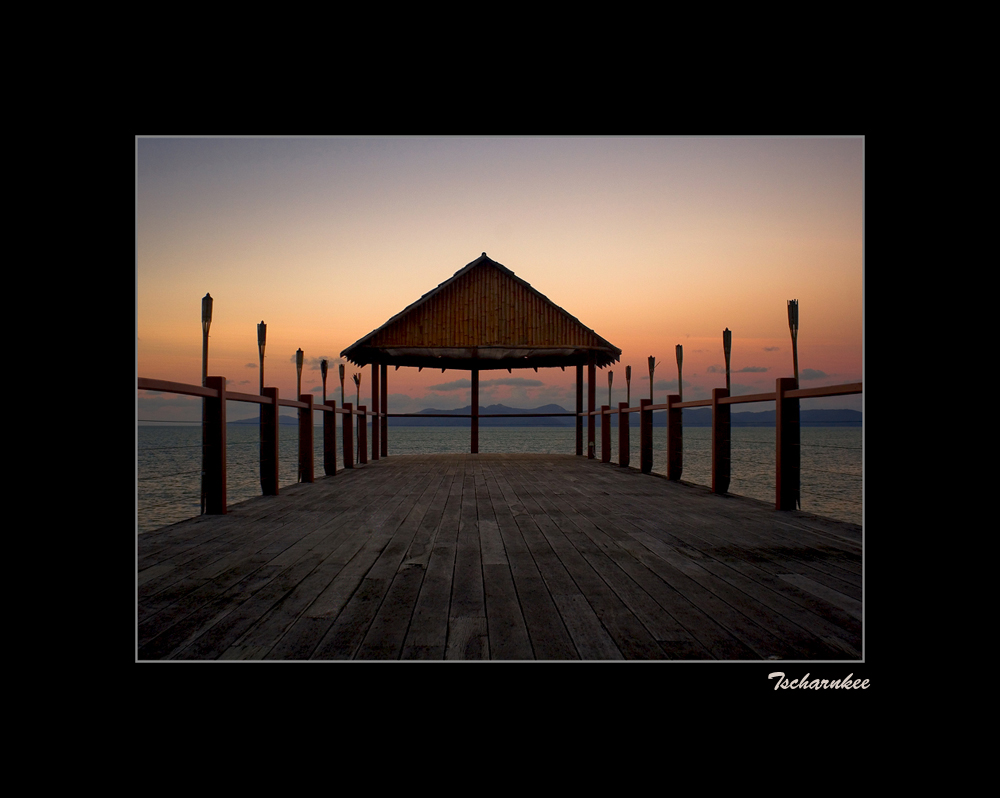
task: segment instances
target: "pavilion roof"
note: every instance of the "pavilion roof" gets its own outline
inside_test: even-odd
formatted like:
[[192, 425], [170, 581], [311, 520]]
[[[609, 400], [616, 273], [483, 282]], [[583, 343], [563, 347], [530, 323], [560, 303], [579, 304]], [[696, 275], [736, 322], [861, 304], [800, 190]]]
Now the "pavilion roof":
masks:
[[602, 367], [619, 360], [621, 351], [529, 285], [504, 266], [490, 259], [484, 252], [480, 257], [343, 351], [342, 356], [359, 366], [375, 363], [402, 366], [472, 369], [498, 369], [531, 368], [585, 364], [593, 357], [596, 366]]

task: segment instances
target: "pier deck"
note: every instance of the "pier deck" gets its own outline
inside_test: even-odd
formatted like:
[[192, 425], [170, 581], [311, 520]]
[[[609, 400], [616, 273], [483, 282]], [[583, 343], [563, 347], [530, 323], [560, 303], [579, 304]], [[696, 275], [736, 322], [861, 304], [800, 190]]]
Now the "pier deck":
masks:
[[230, 507], [228, 515], [197, 518], [137, 536], [137, 660], [180, 659], [406, 659], [609, 660], [632, 659], [849, 661], [862, 659], [862, 548], [860, 527], [798, 512], [780, 512], [751, 499], [715, 496], [707, 490], [571, 455], [470, 455], [394, 456]]

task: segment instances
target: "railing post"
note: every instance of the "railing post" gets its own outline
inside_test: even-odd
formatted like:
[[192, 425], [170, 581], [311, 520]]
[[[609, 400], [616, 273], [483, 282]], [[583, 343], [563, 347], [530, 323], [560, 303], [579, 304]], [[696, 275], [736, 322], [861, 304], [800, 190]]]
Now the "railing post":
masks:
[[470, 452], [477, 455], [479, 451], [479, 370], [474, 367], [471, 371], [471, 417], [470, 440]]
[[299, 482], [314, 483], [313, 415], [314, 397], [310, 394], [301, 394], [297, 400], [307, 404], [308, 408], [299, 408], [298, 413], [299, 453], [298, 457], [299, 467]]
[[640, 469], [642, 473], [649, 474], [652, 470], [652, 461], [653, 457], [652, 448], [652, 411], [645, 408], [652, 404], [652, 399], [640, 399]]
[[800, 446], [799, 399], [785, 397], [786, 391], [798, 389], [797, 381], [793, 378], [778, 378], [776, 382], [776, 510], [795, 510], [800, 499]]
[[353, 434], [354, 416], [352, 403], [343, 402], [343, 407], [344, 413], [342, 414], [343, 434], [343, 460], [345, 469], [352, 469], [354, 466], [354, 445]]
[[588, 459], [595, 459], [595, 417], [593, 414], [596, 408], [596, 367], [593, 353], [590, 353], [588, 364]]
[[723, 404], [718, 401], [729, 396], [729, 391], [724, 388], [715, 388], [712, 393], [712, 492], [718, 494], [725, 494], [729, 490], [731, 475], [731, 405]]
[[358, 429], [359, 443], [358, 447], [360, 464], [367, 464], [368, 460], [367, 455], [367, 406], [358, 406]]
[[371, 365], [372, 395], [372, 424], [371, 457], [372, 461], [378, 461], [380, 454], [380, 421], [379, 417], [380, 401], [379, 378], [379, 364], [374, 363]]
[[336, 428], [336, 415], [335, 411], [336, 405], [335, 398], [327, 401], [326, 406], [332, 408], [328, 411], [324, 411], [323, 420], [323, 431], [324, 471], [326, 476], [333, 476], [337, 473], [336, 456], [337, 439]]
[[387, 364], [384, 363], [380, 365], [381, 377], [381, 410], [382, 416], [380, 420], [381, 430], [381, 457], [388, 457], [387, 442], [388, 413], [387, 400]]
[[271, 404], [262, 405], [261, 422], [260, 480], [262, 495], [279, 495], [279, 405], [278, 401], [279, 391], [277, 387], [267, 387], [262, 389], [262, 394], [272, 400]]
[[218, 391], [218, 396], [205, 398], [205, 418], [204, 425], [206, 514], [227, 514], [226, 434], [226, 379], [220, 376], [211, 376], [206, 378], [205, 387]]
[[630, 460], [629, 423], [629, 418], [627, 413], [623, 412], [628, 406], [628, 402], [619, 402], [618, 418], [619, 436], [619, 467], [628, 467]]
[[683, 468], [683, 432], [682, 409], [675, 406], [681, 402], [679, 395], [668, 395], [667, 402], [668, 451], [667, 455], [668, 459], [667, 471], [668, 479], [676, 481], [680, 480]]
[[581, 363], [576, 366], [577, 385], [576, 386], [576, 424], [575, 428], [576, 456], [583, 456], [583, 420], [582, 416], [583, 408], [583, 367]]
[[602, 441], [601, 458], [601, 463], [609, 463], [611, 458], [611, 418], [609, 405], [601, 405], [601, 437]]

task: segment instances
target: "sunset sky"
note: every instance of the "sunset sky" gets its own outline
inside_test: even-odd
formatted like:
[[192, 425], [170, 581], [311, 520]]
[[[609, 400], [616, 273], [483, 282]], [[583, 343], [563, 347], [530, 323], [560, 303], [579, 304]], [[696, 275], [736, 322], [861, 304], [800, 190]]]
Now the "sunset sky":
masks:
[[[786, 301], [799, 299], [799, 367], [803, 388], [863, 380], [864, 139], [860, 137], [775, 138], [689, 137], [417, 137], [179, 138], [136, 138], [136, 375], [196, 384], [201, 380], [201, 298], [209, 292], [214, 300], [208, 374], [226, 376], [230, 390], [255, 393], [259, 383], [256, 323], [267, 322], [265, 383], [294, 399], [296, 349], [304, 349], [303, 391], [321, 392], [320, 359], [331, 360], [328, 394], [339, 400], [338, 354], [485, 252], [624, 352], [614, 367], [614, 403], [625, 398], [625, 365], [632, 365], [632, 404], [649, 392], [647, 357], [658, 359], [653, 399], [660, 404], [678, 390], [675, 345], [683, 344], [684, 400], [710, 397], [712, 388], [725, 386], [722, 331], [733, 330], [732, 381], [735, 395], [773, 391], [776, 378], [793, 375]], [[481, 403], [533, 407], [554, 402], [570, 410], [575, 400], [574, 370], [482, 372]], [[470, 404], [469, 372], [388, 369], [389, 412], [458, 408]], [[198, 420], [201, 403], [181, 396], [138, 393], [137, 419]], [[803, 408], [862, 407], [860, 396], [803, 402]], [[597, 373], [598, 405], [608, 401], [606, 369]], [[257, 415], [253, 405], [229, 407], [230, 420]], [[368, 366], [362, 372], [362, 404], [371, 391]], [[745, 405], [737, 410], [765, 410], [764, 405]]]

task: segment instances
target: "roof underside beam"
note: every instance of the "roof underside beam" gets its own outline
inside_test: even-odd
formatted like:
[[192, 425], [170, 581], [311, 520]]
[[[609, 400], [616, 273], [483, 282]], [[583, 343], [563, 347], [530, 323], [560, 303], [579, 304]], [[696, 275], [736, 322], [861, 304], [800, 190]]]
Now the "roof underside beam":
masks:
[[359, 366], [375, 363], [397, 366], [467, 370], [475, 369], [486, 370], [565, 367], [586, 364], [593, 351], [596, 366], [603, 367], [619, 360], [621, 354], [585, 349], [532, 350], [487, 350], [479, 347], [478, 356], [474, 356], [471, 350], [455, 351], [436, 350], [432, 349], [423, 351], [370, 348], [359, 348], [347, 355], [349, 360]]

